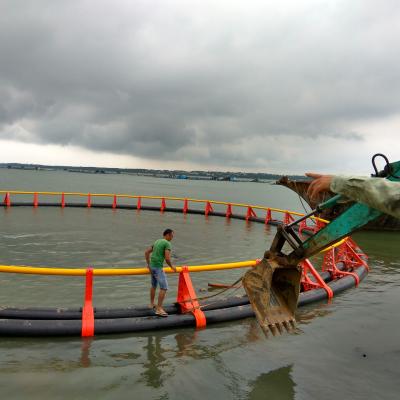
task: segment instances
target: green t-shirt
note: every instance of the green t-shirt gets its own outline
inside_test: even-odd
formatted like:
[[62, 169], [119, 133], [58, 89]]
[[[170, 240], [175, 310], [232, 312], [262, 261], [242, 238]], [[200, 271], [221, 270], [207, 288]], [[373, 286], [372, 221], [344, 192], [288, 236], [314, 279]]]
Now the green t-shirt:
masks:
[[162, 268], [163, 266], [164, 261], [165, 257], [165, 250], [170, 250], [171, 252], [172, 247], [169, 241], [165, 239], [157, 239], [153, 245], [153, 248], [150, 259], [150, 263], [151, 267], [158, 268]]

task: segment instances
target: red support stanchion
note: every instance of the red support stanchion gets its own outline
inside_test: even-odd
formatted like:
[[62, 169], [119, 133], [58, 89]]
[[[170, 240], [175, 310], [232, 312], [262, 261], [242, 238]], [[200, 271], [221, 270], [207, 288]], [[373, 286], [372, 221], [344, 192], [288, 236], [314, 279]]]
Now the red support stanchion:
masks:
[[179, 303], [182, 313], [186, 313], [190, 312], [194, 315], [196, 322], [196, 328], [204, 328], [206, 325], [206, 318], [204, 314], [201, 310], [197, 298], [189, 273], [187, 265], [186, 267], [185, 265], [179, 275], [178, 288], [177, 299], [177, 303]]
[[165, 198], [162, 198], [161, 203], [160, 211], [163, 212], [164, 212], [164, 211], [166, 208], [166, 203]]
[[265, 224], [270, 224], [268, 223], [272, 220], [271, 209], [269, 208], [268, 207], [265, 219]]
[[325, 227], [326, 224], [318, 219], [315, 220], [314, 233], [317, 232], [324, 227]]
[[346, 245], [348, 246], [349, 250], [353, 257], [355, 257], [358, 263], [359, 264], [356, 266], [363, 265], [367, 268], [368, 272], [369, 271], [369, 267], [367, 262], [364, 260], [368, 259], [368, 256], [364, 253], [362, 251], [351, 237], [348, 237], [346, 241]]
[[140, 210], [141, 208], [141, 197], [138, 197], [137, 204], [137, 210]]
[[306, 220], [302, 220], [299, 225], [298, 228], [299, 235], [300, 234], [302, 234], [303, 230], [308, 230], [311, 228], [307, 226]]
[[87, 207], [90, 208], [91, 206], [91, 195], [92, 194], [88, 193], [87, 198]]
[[205, 215], [208, 216], [209, 214], [209, 213], [214, 211], [212, 206], [210, 202], [208, 201], [207, 201], [205, 209]]
[[[353, 272], [349, 272], [344, 270], [340, 270], [337, 268], [336, 261], [336, 255], [335, 248], [332, 248], [326, 252], [323, 259], [322, 270], [323, 271], [328, 271], [331, 275], [332, 279], [335, 279], [340, 278], [344, 276], [351, 276], [354, 278], [355, 282], [355, 286], [358, 286], [360, 280], [357, 274]], [[347, 266], [344, 263], [345, 267]]]
[[183, 209], [183, 213], [186, 214], [188, 211], [188, 201], [185, 197]]
[[4, 198], [4, 201], [3, 202], [6, 207], [10, 207], [11, 205], [10, 194], [11, 193], [7, 192]]
[[232, 212], [232, 206], [233, 205], [229, 204], [227, 206], [226, 214], [226, 218], [230, 218], [231, 217], [233, 213]]
[[361, 255], [356, 252], [357, 245], [352, 241], [350, 242], [349, 237], [338, 249], [336, 260], [338, 262], [343, 262], [347, 270], [356, 268], [364, 265], [369, 272], [369, 268], [367, 264], [361, 257]]
[[246, 220], [247, 222], [250, 218], [254, 217], [258, 217], [257, 216], [253, 209], [251, 208], [253, 207], [248, 206], [246, 216]]
[[115, 209], [116, 209], [117, 205], [117, 198], [116, 194], [114, 194], [112, 208]]
[[66, 194], [62, 193], [61, 200], [61, 207], [64, 208], [65, 206], [65, 195]]
[[82, 311], [82, 324], [81, 337], [89, 337], [94, 336], [94, 313], [92, 300], [93, 294], [93, 268], [87, 268], [86, 273], [85, 292], [84, 305]]
[[290, 213], [291, 212], [286, 211], [284, 215], [284, 216], [283, 224], [285, 225], [289, 225], [288, 224], [294, 221], [294, 219]]
[[38, 207], [38, 193], [35, 192], [34, 194], [34, 198], [33, 205], [35, 208]]
[[[305, 259], [301, 264], [302, 269], [301, 284], [304, 290], [305, 291], [312, 290], [316, 288], [323, 288], [327, 293], [329, 299], [333, 298], [333, 290], [328, 286], [314, 267], [308, 259]], [[310, 273], [314, 279], [312, 280], [308, 274]]]

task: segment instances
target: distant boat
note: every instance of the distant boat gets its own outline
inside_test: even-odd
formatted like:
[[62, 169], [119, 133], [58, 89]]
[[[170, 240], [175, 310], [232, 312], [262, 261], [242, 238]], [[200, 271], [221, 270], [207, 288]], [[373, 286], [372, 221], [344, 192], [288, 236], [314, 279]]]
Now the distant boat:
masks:
[[[287, 187], [292, 190], [308, 203], [311, 209], [315, 209], [317, 205], [329, 199], [334, 194], [324, 193], [320, 193], [318, 197], [312, 200], [308, 197], [307, 192], [308, 187], [311, 181], [293, 180], [289, 179], [287, 176], [283, 176], [275, 183]], [[367, 224], [363, 229], [373, 230], [400, 231], [400, 220], [385, 214]], [[329, 209], [323, 210], [319, 215], [322, 219], [333, 220], [347, 208], [348, 208], [351, 202], [339, 204]]]

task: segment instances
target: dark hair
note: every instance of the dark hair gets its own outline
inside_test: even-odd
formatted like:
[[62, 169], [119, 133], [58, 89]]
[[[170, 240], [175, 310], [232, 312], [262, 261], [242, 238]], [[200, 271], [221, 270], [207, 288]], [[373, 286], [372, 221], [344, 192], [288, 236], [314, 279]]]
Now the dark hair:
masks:
[[163, 236], [167, 235], [173, 232], [173, 230], [168, 228], [169, 229], [167, 229], [163, 232]]

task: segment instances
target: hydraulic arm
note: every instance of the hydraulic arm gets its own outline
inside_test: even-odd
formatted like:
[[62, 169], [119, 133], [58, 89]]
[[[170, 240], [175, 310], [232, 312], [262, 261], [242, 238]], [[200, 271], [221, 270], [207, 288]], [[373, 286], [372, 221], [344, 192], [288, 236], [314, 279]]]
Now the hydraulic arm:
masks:
[[[295, 314], [300, 288], [301, 271], [300, 262], [320, 252], [351, 234], [382, 214], [381, 211], [360, 203], [355, 203], [331, 222], [314, 234], [303, 241], [299, 237], [295, 228], [301, 221], [314, 215], [326, 208], [332, 207], [340, 200], [341, 196], [337, 195], [321, 204], [309, 214], [288, 225], [279, 226], [275, 237], [269, 250], [266, 251], [262, 260], [256, 267], [246, 273], [243, 278], [243, 285], [245, 289], [261, 327], [266, 334], [270, 331], [274, 334], [280, 332], [284, 329], [290, 330], [295, 324]], [[385, 156], [386, 166], [383, 171], [378, 172], [374, 163], [375, 157], [383, 155], [374, 155], [373, 162], [376, 179], [386, 179], [400, 181], [400, 161], [390, 164]]]

